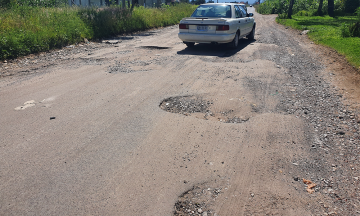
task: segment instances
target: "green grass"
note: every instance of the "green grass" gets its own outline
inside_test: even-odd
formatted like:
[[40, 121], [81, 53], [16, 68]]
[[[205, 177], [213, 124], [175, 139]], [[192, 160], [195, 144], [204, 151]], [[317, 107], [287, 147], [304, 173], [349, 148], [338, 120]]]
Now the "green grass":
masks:
[[90, 30], [80, 18], [75, 13], [76, 9], [66, 8], [45, 8], [19, 7], [11, 10], [4, 10], [0, 12], [0, 59], [12, 58], [37, 52], [46, 51], [53, 48], [61, 47], [68, 44], [81, 41], [85, 37], [90, 37]]
[[90, 39], [98, 39], [124, 33], [177, 24], [183, 17], [190, 16], [196, 7], [189, 4], [180, 4], [175, 6], [160, 8], [153, 8], [135, 7], [132, 14], [129, 10], [118, 7], [89, 8], [65, 7], [60, 8], [20, 6], [7, 9], [0, 9], [0, 59], [8, 59], [48, 50], [56, 48], [60, 48], [69, 44], [77, 43], [81, 41], [85, 38]]
[[332, 48], [338, 52], [346, 57], [350, 64], [360, 69], [360, 37], [342, 37], [341, 29], [344, 24], [349, 24], [354, 22], [358, 19], [354, 16], [350, 17], [338, 17], [334, 18], [327, 16], [322, 17], [318, 16], [309, 17], [305, 16], [293, 16], [293, 19], [281, 19], [277, 18], [277, 22], [284, 25], [297, 29], [302, 30], [311, 30], [308, 34], [309, 38], [316, 43], [324, 45]]

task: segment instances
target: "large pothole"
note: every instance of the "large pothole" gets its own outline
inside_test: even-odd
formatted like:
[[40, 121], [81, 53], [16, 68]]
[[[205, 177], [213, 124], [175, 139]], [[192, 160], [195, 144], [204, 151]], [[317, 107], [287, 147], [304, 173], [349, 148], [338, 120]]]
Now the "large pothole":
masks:
[[[255, 114], [252, 105], [242, 104], [242, 106], [238, 106], [234, 105], [231, 109], [225, 108], [222, 103], [217, 100], [208, 99], [208, 98], [205, 99], [201, 96], [178, 96], [165, 99], [160, 103], [159, 107], [164, 110], [168, 112], [182, 114], [187, 116], [191, 116], [202, 119], [206, 120], [219, 121], [225, 123], [243, 123], [247, 121]], [[222, 106], [221, 110], [216, 106], [216, 102], [220, 103]]]

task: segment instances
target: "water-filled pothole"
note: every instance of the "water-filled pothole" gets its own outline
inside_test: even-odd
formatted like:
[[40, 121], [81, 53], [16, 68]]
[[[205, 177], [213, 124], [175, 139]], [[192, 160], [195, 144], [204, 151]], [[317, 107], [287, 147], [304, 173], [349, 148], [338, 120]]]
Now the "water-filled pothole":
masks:
[[[182, 114], [187, 116], [191, 116], [202, 119], [206, 120], [219, 121], [225, 123], [243, 123], [248, 121], [252, 115], [244, 113], [242, 109], [240, 113], [238, 110], [231, 110], [233, 109], [223, 111], [219, 111], [214, 103], [219, 101], [214, 101], [210, 99], [205, 99], [200, 96], [175, 96], [177, 97], [172, 97], [165, 99], [160, 103], [159, 107], [164, 110], [168, 112]], [[251, 110], [251, 108], [248, 109]]]

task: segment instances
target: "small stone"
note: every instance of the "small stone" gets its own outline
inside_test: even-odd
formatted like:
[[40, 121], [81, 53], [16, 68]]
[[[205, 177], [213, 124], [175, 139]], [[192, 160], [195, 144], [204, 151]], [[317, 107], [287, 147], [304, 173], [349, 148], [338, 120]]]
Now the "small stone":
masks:
[[305, 35], [311, 30], [305, 30], [301, 32], [300, 35]]
[[202, 216], [208, 216], [207, 212], [206, 211], [202, 213]]
[[202, 209], [198, 209], [198, 213], [202, 213], [203, 212]]
[[253, 197], [254, 197], [254, 194], [253, 193], [249, 194]]

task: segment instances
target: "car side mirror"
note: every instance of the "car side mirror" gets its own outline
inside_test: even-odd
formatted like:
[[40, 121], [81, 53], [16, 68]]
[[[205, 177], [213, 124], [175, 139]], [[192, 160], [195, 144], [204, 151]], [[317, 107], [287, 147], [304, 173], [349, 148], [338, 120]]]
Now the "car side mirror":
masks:
[[254, 14], [253, 13], [249, 13], [248, 12], [247, 17], [253, 17]]

